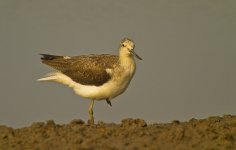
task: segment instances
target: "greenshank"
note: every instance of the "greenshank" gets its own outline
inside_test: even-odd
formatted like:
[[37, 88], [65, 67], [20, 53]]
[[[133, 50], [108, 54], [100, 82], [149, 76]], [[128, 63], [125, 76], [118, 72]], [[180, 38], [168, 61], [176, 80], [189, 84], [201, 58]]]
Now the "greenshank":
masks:
[[98, 55], [92, 54], [88, 55], [72, 56], [61, 56], [45, 54], [39, 54], [42, 55], [41, 59], [43, 63], [57, 70], [44, 76], [43, 78], [37, 80], [39, 81], [52, 81], [60, 83], [66, 85], [74, 90], [76, 94], [80, 95], [80, 96], [91, 100], [91, 103], [89, 107], [90, 123], [94, 124], [93, 108], [94, 104], [94, 100], [105, 100], [111, 107], [111, 100], [125, 91], [130, 83], [131, 80], [135, 73], [136, 67], [134, 56], [141, 60], [143, 59], [134, 52], [135, 44], [131, 39], [126, 38], [122, 40], [122, 41], [119, 47], [119, 55], [102, 54]]

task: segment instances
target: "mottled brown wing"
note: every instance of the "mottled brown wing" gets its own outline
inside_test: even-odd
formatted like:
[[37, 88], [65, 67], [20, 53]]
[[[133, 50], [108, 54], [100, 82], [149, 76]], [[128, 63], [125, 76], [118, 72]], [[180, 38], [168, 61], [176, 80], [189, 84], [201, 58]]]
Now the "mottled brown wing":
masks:
[[117, 63], [118, 65], [118, 56], [112, 55], [85, 55], [70, 57], [57, 56], [44, 54], [40, 54], [44, 57], [41, 58], [43, 63], [48, 65], [60, 71], [69, 77], [74, 81], [84, 85], [94, 85], [99, 86], [111, 79], [111, 75], [106, 72], [107, 67], [112, 69]]

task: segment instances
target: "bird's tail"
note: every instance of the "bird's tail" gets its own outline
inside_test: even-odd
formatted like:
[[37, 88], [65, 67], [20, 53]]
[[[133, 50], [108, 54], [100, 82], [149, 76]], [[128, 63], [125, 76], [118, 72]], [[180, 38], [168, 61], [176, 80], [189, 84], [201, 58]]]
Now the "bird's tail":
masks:
[[58, 72], [54, 72], [46, 74], [43, 78], [37, 79], [37, 81], [56, 81], [58, 78]]
[[65, 75], [60, 72], [51, 72], [53, 73], [46, 74], [45, 77], [39, 79], [36, 81], [52, 81], [56, 82], [61, 83], [70, 87], [73, 87], [75, 83], [76, 82], [72, 81], [72, 79]]

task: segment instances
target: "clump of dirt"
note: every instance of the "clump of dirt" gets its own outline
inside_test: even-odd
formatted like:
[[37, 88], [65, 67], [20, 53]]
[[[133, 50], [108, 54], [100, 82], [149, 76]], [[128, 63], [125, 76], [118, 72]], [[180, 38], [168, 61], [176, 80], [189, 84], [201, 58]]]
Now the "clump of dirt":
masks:
[[176, 120], [171, 123], [161, 124], [156, 123], [152, 124], [147, 124], [143, 119], [132, 119], [130, 118], [122, 120], [120, 124], [99, 122], [95, 125], [91, 126], [79, 119], [73, 120], [68, 124], [61, 125], [55, 124], [53, 120], [50, 120], [45, 123], [41, 122], [33, 123], [31, 126], [18, 129], [14, 129], [0, 124], [0, 149], [6, 150], [10, 149], [14, 150], [31, 149], [39, 150], [44, 149], [56, 150], [65, 149], [70, 150], [79, 149], [90, 150], [94, 149], [99, 150], [110, 149], [114, 150], [125, 149], [139, 150], [137, 149], [164, 150], [203, 150], [207, 149], [216, 150], [230, 150], [236, 149], [236, 116], [228, 115], [221, 117], [210, 117], [206, 119], [192, 119], [187, 122], [181, 122]]

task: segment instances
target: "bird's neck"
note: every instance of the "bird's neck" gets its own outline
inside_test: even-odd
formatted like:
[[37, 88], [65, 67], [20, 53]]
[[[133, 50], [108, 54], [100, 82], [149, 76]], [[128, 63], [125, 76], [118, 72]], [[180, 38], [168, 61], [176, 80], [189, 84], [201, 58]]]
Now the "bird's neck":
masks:
[[119, 60], [121, 65], [125, 67], [134, 67], [135, 69], [135, 62], [134, 58], [132, 54], [127, 51], [129, 50], [120, 49], [119, 56]]

